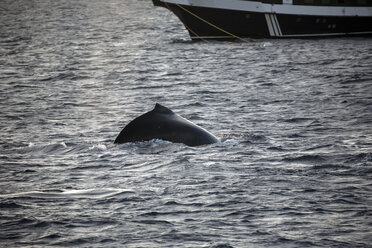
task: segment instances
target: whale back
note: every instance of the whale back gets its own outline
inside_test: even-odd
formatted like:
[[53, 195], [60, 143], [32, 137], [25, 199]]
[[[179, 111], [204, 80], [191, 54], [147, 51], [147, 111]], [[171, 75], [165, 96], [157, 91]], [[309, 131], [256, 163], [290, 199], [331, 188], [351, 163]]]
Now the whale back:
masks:
[[154, 139], [160, 139], [176, 143], [183, 143], [190, 146], [196, 146], [215, 143], [219, 140], [216, 137], [204, 129], [189, 121], [175, 113], [171, 110], [159, 104], [156, 104], [153, 110], [146, 113], [138, 117], [129, 123], [121, 132], [116, 139], [114, 143], [122, 143], [142, 141], [148, 141]]

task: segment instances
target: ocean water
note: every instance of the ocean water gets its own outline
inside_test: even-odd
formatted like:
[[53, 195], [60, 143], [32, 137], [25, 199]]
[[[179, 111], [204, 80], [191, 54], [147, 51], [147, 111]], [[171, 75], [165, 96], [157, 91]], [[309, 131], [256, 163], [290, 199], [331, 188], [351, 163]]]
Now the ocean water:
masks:
[[[153, 7], [150, 0], [77, 0], [56, 1], [48, 0], [0, 0], [0, 247], [212, 247], [372, 247], [372, 40], [368, 38], [350, 38], [291, 40], [257, 40], [253, 42], [191, 42], [181, 23], [166, 9]], [[125, 125], [134, 118], [152, 109], [157, 102], [210, 131], [222, 140], [218, 143], [199, 147], [192, 147], [158, 140], [114, 146], [113, 141]]]

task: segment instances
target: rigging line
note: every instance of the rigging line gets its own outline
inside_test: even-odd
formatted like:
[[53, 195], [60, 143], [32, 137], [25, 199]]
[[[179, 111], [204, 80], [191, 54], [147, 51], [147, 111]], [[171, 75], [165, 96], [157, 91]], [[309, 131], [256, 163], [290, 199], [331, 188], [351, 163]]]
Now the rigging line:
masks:
[[[197, 38], [207, 43], [208, 43], [210, 42], [200, 36], [189, 27], [180, 19], [180, 20], [188, 31], [195, 35]], [[172, 11], [169, 6], [167, 2], [164, 2], [164, 3], [169, 11], [172, 12]]]
[[193, 13], [187, 9], [182, 6], [178, 4], [174, 4], [177, 6], [193, 16], [204, 22], [209, 25], [235, 38], [245, 42], [251, 42], [254, 40], [250, 40], [242, 38], [227, 31], [211, 23], [199, 16]]

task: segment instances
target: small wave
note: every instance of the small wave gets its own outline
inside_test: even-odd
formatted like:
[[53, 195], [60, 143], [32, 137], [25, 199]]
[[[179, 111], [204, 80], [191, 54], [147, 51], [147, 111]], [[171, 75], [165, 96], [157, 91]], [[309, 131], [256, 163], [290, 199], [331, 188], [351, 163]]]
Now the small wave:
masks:
[[285, 151], [287, 150], [280, 146], [271, 146], [267, 148], [267, 150], [280, 152]]
[[66, 143], [63, 142], [51, 144], [42, 145], [33, 143], [34, 142], [29, 142], [31, 143], [28, 143], [27, 147], [19, 148], [26, 152], [34, 152], [51, 153], [55, 153], [59, 151], [64, 150], [68, 147]]
[[160, 145], [164, 145], [173, 144], [172, 142], [160, 139], [151, 139], [153, 140], [145, 141], [141, 141], [131, 142], [120, 144], [120, 146], [127, 147], [134, 147], [132, 146], [141, 147], [145, 147], [149, 146], [152, 147]]
[[319, 150], [326, 149], [333, 146], [333, 144], [323, 144], [319, 145], [316, 145], [307, 149], [306, 150], [306, 151], [310, 151]]
[[229, 244], [217, 244], [212, 246], [210, 247], [212, 248], [235, 248]]
[[163, 205], [170, 206], [176, 206], [183, 205], [173, 200], [170, 201], [168, 201]]
[[153, 139], [149, 141], [129, 142], [118, 145], [118, 148], [125, 151], [130, 153], [141, 154], [157, 154], [162, 152], [166, 149], [168, 151], [170, 146], [174, 147], [178, 147], [179, 144], [159, 139]]
[[57, 192], [53, 193], [53, 192], [32, 191], [28, 191], [30, 192], [24, 192], [8, 194], [4, 194], [0, 195], [0, 198], [9, 199], [27, 198], [28, 199], [50, 199], [57, 198], [61, 197], [59, 193]]
[[312, 167], [314, 170], [318, 170], [325, 169], [323, 170], [332, 169], [336, 169], [345, 168], [347, 167], [338, 164], [334, 164], [326, 163], [327, 164], [315, 165]]
[[286, 137], [293, 139], [302, 138], [306, 137], [304, 135], [297, 133], [292, 133], [294, 134], [290, 134]]
[[104, 189], [93, 189], [71, 190], [61, 190], [39, 191], [32, 191], [0, 195], [0, 198], [7, 199], [23, 198], [38, 199], [50, 199], [67, 198], [65, 197], [72, 198], [88, 198], [99, 199], [109, 197], [116, 195], [119, 193], [127, 192], [124, 190], [115, 189], [109, 188]]
[[234, 140], [239, 142], [240, 143], [259, 143], [264, 142], [268, 139], [265, 136], [261, 135], [254, 134], [250, 133], [227, 133], [219, 135], [220, 136], [222, 141]]
[[2, 223], [2, 227], [6, 230], [11, 230], [15, 228], [13, 227], [22, 228], [28, 228], [26, 229], [33, 228], [44, 228], [50, 226], [50, 222], [42, 221], [32, 217], [22, 217], [24, 218], [14, 219], [10, 221]]
[[90, 238], [76, 238], [78, 239], [66, 240], [52, 244], [56, 246], [67, 247], [72, 247], [82, 245], [91, 242], [92, 239]]
[[0, 42], [4, 44], [17, 43], [18, 45], [18, 42], [28, 41], [32, 40], [32, 37], [24, 36], [19, 36], [21, 35], [13, 37], [12, 37], [5, 39], [4, 39]]
[[62, 237], [61, 235], [57, 233], [52, 233], [54, 234], [49, 234], [45, 236], [43, 236], [39, 239], [45, 239], [52, 240], [57, 239]]
[[296, 117], [287, 119], [280, 120], [287, 123], [301, 123], [310, 121], [313, 119], [307, 118], [299, 117]]
[[13, 209], [22, 208], [23, 206], [14, 202], [9, 202], [8, 201], [0, 203], [0, 209]]
[[372, 153], [359, 153], [357, 154], [351, 155], [346, 158], [346, 163], [360, 163], [366, 165], [371, 164], [372, 162]]
[[190, 39], [183, 39], [175, 38], [169, 42], [171, 43], [169, 44], [194, 44], [195, 42]]
[[89, 144], [83, 143], [80, 144], [76, 143], [68, 142], [48, 143], [44, 143], [39, 144], [39, 143], [30, 142], [27, 144], [22, 144], [18, 145], [11, 150], [17, 153], [42, 154], [48, 155], [67, 154], [83, 152], [87, 150], [103, 151], [108, 150], [104, 144], [98, 144], [89, 146]]
[[149, 143], [153, 146], [162, 145], [166, 144], [164, 145], [172, 144], [172, 142], [160, 139], [152, 139], [154, 140], [150, 140]]
[[174, 225], [171, 222], [163, 220], [139, 220], [137, 221], [133, 221], [136, 223], [151, 225]]
[[283, 161], [288, 162], [293, 162], [291, 163], [300, 162], [310, 162], [308, 163], [317, 162], [321, 162], [325, 161], [325, 160], [324, 156], [319, 155], [315, 155], [307, 154], [306, 155], [292, 156], [283, 158]]
[[67, 72], [69, 73], [60, 73], [60, 74], [47, 77], [39, 79], [39, 81], [44, 82], [56, 81], [61, 80], [73, 80], [86, 79], [90, 77], [81, 76], [71, 72]]
[[73, 190], [67, 190], [60, 193], [62, 196], [66, 196], [74, 198], [90, 198], [99, 199], [103, 198], [110, 197], [117, 194], [121, 192], [121, 191], [117, 189], [113, 189], [107, 188], [109, 189], [93, 189]]

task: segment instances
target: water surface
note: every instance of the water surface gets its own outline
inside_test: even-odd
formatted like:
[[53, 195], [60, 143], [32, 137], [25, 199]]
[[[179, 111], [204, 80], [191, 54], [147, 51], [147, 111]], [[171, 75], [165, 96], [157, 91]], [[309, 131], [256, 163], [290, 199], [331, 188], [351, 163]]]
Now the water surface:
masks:
[[[118, 0], [98, 1], [5, 0], [0, 2], [0, 212], [0, 245], [12, 247], [230, 247], [369, 247], [372, 242], [372, 97], [372, 44], [369, 38], [354, 38], [291, 40], [258, 40], [254, 42], [191, 42], [181, 23], [166, 9], [153, 7], [151, 1]], [[157, 101], [213, 133], [221, 139], [220, 143], [194, 148], [157, 140], [148, 142], [114, 145], [113, 140], [130, 120], [152, 109]]]

